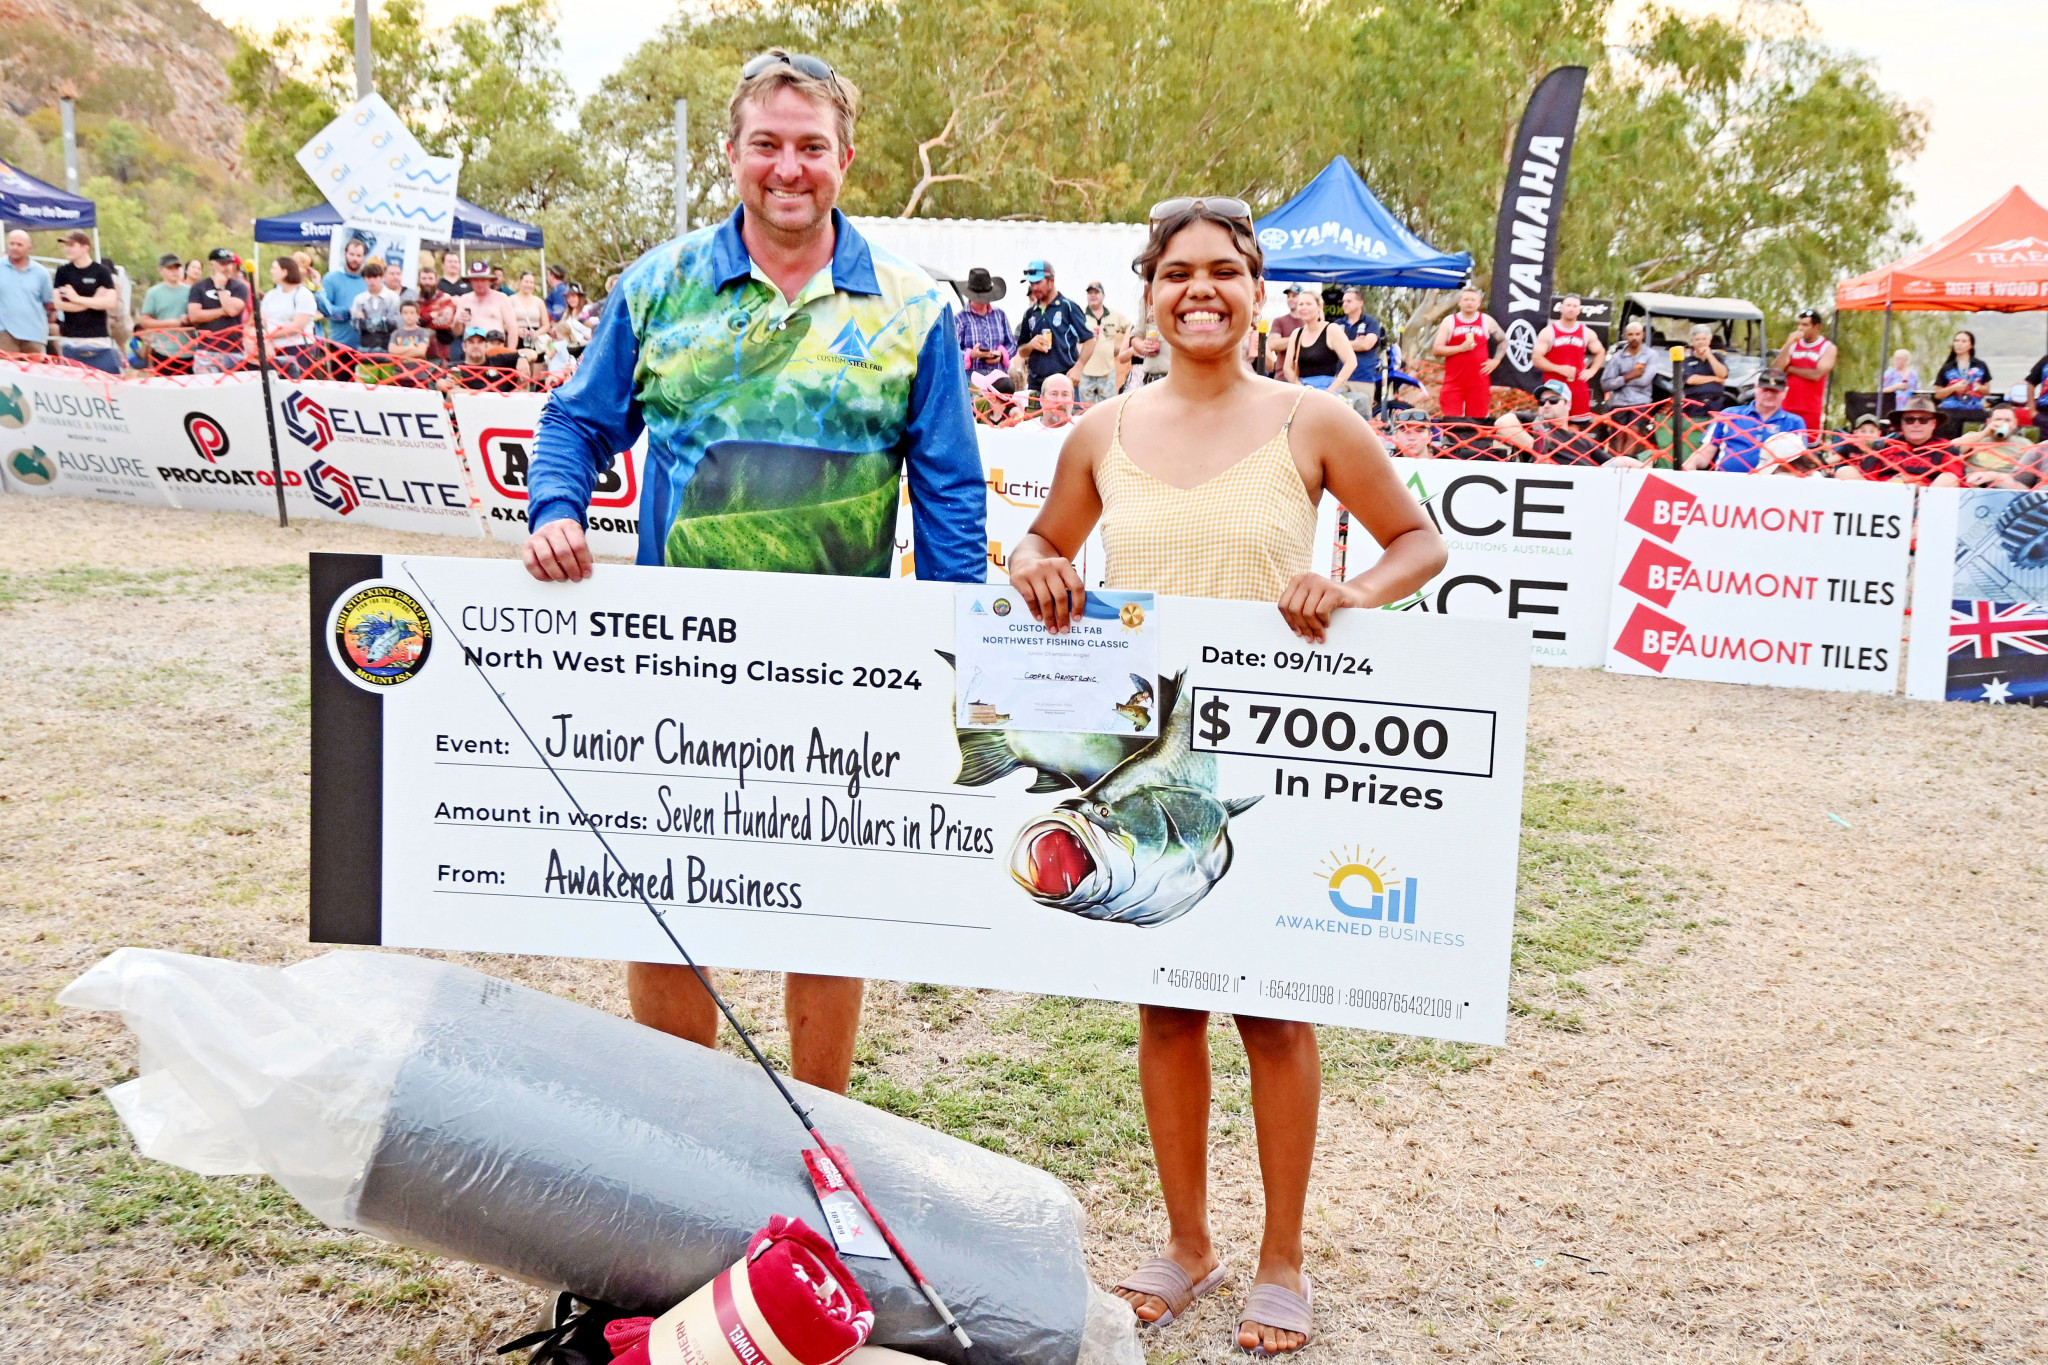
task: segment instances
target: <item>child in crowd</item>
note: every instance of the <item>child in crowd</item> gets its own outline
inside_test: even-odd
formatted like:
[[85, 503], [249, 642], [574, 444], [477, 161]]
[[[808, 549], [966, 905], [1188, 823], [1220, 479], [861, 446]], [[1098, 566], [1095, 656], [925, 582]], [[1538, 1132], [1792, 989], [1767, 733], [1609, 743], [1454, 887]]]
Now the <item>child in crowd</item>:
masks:
[[407, 299], [399, 305], [400, 324], [391, 334], [389, 341], [389, 352], [395, 359], [412, 360], [426, 360], [433, 341], [432, 333], [420, 324], [420, 302], [416, 299]]
[[555, 323], [551, 329], [552, 339], [547, 348], [547, 372], [558, 382], [565, 380], [573, 373], [576, 364], [575, 351], [580, 350], [581, 344], [578, 339], [579, 329], [575, 323], [566, 318]]
[[1880, 392], [1880, 411], [1887, 413], [1919, 388], [1919, 376], [1914, 366], [1911, 350], [1899, 349], [1892, 356], [1890, 365], [1883, 373]]

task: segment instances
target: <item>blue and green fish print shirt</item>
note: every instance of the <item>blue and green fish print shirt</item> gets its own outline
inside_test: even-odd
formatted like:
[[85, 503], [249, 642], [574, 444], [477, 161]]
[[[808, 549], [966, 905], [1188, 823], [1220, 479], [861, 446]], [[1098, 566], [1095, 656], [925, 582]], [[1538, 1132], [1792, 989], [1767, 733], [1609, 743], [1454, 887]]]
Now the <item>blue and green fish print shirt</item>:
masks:
[[740, 235], [743, 208], [726, 221], [661, 245], [633, 264], [620, 279], [571, 380], [553, 393], [540, 418], [529, 476], [529, 525], [585, 516], [596, 477], [645, 430], [649, 439], [638, 526], [640, 564], [875, 576], [890, 573], [901, 474], [908, 472], [919, 579], [980, 583], [986, 574], [985, 490], [953, 310], [923, 270], [868, 243], [836, 209], [833, 261], [790, 302], [753, 264]]

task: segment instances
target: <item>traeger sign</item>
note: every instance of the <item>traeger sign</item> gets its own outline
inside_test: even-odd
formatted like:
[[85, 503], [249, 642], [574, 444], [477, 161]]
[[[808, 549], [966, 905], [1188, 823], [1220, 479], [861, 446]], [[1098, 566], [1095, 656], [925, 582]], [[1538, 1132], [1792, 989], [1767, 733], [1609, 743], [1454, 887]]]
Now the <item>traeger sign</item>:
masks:
[[1532, 96], [1521, 121], [1499, 210], [1488, 310], [1506, 332], [1505, 358], [1492, 375], [1493, 384], [1533, 391], [1543, 376], [1534, 368], [1533, 353], [1537, 335], [1548, 319], [1558, 237], [1572, 146], [1587, 70], [1581, 66], [1556, 68], [1543, 79]]

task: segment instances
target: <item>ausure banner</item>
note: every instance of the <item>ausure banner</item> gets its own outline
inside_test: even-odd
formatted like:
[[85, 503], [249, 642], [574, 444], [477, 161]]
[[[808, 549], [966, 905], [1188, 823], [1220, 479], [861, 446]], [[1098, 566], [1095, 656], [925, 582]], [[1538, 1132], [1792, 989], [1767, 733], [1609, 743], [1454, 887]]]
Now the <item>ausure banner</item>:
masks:
[[1626, 472], [1623, 478], [1606, 667], [1619, 672], [1834, 690], [1892, 692], [1898, 684], [1914, 489], [1891, 484], [1712, 473]]
[[1926, 699], [2048, 706], [2048, 492], [1982, 489], [1933, 488], [1920, 490], [1911, 646], [1906, 695]]
[[[1506, 623], [1378, 613], [1341, 615], [1324, 647], [1304, 647], [1268, 604], [1160, 597], [1142, 622], [1114, 612], [1084, 620], [1103, 656], [1119, 630], [1157, 631], [1159, 673], [1133, 679], [1131, 735], [955, 728], [956, 595], [991, 589], [845, 578], [608, 566], [579, 586], [536, 584], [516, 563], [427, 557], [313, 555], [313, 939], [659, 961], [673, 956], [639, 898], [648, 896], [703, 963], [869, 976], [1200, 1007], [1482, 1042], [1504, 1039], [1529, 677], [1524, 633]], [[996, 591], [987, 616], [1036, 632], [1020, 605]]]
[[[533, 393], [495, 394], [457, 391], [451, 396], [464, 459], [480, 504], [484, 527], [489, 538], [511, 544], [522, 544], [529, 534], [527, 481], [535, 433], [547, 396]], [[646, 439], [644, 433], [633, 449], [614, 461], [612, 468], [597, 478], [587, 515], [586, 537], [594, 553], [630, 560], [637, 558], [641, 485]]]
[[[1529, 626], [1533, 663], [1575, 667], [1601, 667], [1606, 660], [1608, 611], [1612, 589], [1620, 470], [1395, 458], [1396, 469], [1444, 537], [1451, 554], [1446, 569], [1410, 599], [1387, 609], [1514, 620]], [[1363, 529], [1353, 525], [1346, 559], [1352, 574], [1375, 561], [1378, 553]]]
[[141, 453], [152, 439], [139, 430], [130, 386], [96, 376], [83, 380], [54, 366], [0, 366], [0, 467], [8, 490], [33, 496], [87, 497], [140, 505], [175, 506], [156, 472]]
[[[261, 381], [255, 373], [190, 379], [176, 384], [131, 384], [124, 387], [151, 437], [141, 451], [181, 507], [191, 510], [245, 512], [270, 517], [277, 516], [274, 472], [264, 414]], [[284, 469], [287, 516], [307, 519], [316, 517], [318, 509], [306, 487], [303, 467], [288, 462]]]
[[312, 516], [403, 531], [479, 538], [483, 535], [456, 447], [449, 413], [438, 390], [293, 380], [271, 376], [279, 448], [288, 479], [297, 472], [314, 506]]

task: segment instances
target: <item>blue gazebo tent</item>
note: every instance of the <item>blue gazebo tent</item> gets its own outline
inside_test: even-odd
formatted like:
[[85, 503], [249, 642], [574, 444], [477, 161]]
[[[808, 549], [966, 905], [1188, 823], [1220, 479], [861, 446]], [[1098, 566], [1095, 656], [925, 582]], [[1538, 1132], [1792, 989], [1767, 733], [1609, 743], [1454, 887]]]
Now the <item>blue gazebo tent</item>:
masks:
[[[493, 246], [503, 249], [541, 249], [544, 244], [542, 228], [499, 215], [458, 198], [453, 243], [459, 246]], [[341, 225], [341, 215], [331, 204], [322, 203], [298, 212], [255, 220], [255, 241], [260, 244], [310, 245], [329, 242], [333, 229]]]
[[18, 228], [34, 231], [56, 231], [77, 228], [96, 228], [96, 207], [93, 200], [64, 191], [28, 175], [6, 162], [0, 160], [0, 219], [9, 230]]
[[1255, 223], [1258, 239], [1265, 252], [1266, 279], [1433, 289], [1455, 288], [1467, 280], [1473, 264], [1470, 253], [1442, 253], [1413, 234], [1384, 208], [1345, 158], [1337, 157], [1291, 200]]

